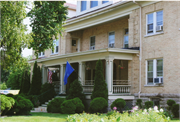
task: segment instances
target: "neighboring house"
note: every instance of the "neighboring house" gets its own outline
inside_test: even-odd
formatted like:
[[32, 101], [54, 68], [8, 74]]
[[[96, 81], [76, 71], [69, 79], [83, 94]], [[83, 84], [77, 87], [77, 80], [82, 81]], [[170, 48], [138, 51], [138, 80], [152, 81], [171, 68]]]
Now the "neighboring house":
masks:
[[[180, 96], [180, 22], [180, 1], [170, 2], [172, 1], [139, 1], [135, 2], [131, 1], [121, 1], [114, 3], [111, 1], [78, 1], [77, 4], [76, 15], [67, 20], [64, 26], [65, 30], [62, 37], [56, 40], [60, 42], [54, 42], [56, 47], [54, 51], [50, 50], [46, 50], [44, 56], [42, 52], [40, 56], [41, 58], [36, 61], [42, 66], [43, 74], [43, 83], [47, 82], [47, 68], [53, 70], [57, 80], [56, 83], [59, 84], [58, 91], [60, 94], [68, 91], [70, 83], [75, 79], [79, 78], [82, 84], [87, 99], [90, 99], [90, 95], [93, 89], [94, 82], [95, 66], [96, 61], [100, 59], [102, 60], [104, 69], [104, 77], [108, 86], [109, 102], [109, 106], [116, 98], [122, 98], [126, 100], [128, 104], [131, 103], [135, 104], [136, 99], [141, 98], [144, 102], [150, 100], [154, 101], [154, 105], [158, 105], [165, 106], [168, 99], [174, 99], [176, 102]], [[73, 73], [68, 79], [68, 83], [65, 87], [63, 80], [65, 71], [66, 60], [70, 63], [77, 73]], [[32, 71], [34, 61], [29, 61], [32, 67]]]

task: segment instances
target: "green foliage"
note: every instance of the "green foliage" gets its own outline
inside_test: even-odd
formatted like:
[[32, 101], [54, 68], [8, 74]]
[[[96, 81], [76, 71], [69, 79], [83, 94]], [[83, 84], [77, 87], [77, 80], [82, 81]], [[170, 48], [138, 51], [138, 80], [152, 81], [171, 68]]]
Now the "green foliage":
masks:
[[81, 100], [77, 97], [73, 99], [72, 100], [72, 101], [76, 107], [75, 112], [76, 113], [82, 113], [84, 109], [84, 106]]
[[171, 110], [174, 116], [175, 117], [179, 117], [179, 112], [180, 108], [179, 110], [179, 104], [173, 104]]
[[62, 113], [61, 108], [61, 104], [66, 100], [63, 98], [54, 98], [53, 100], [48, 103], [47, 107], [47, 111], [51, 113]]
[[30, 73], [27, 71], [26, 70], [23, 74], [23, 78], [21, 79], [23, 79], [21, 83], [22, 85], [22, 90], [21, 88], [22, 93], [27, 94], [29, 92], [30, 86]]
[[34, 1], [34, 3], [35, 7], [28, 13], [28, 16], [31, 17], [31, 25], [33, 34], [32, 35], [33, 40], [30, 44], [33, 49], [35, 52], [36, 57], [38, 57], [38, 52], [42, 52], [46, 49], [53, 48], [53, 41], [52, 37], [55, 36], [56, 40], [58, 38], [58, 34], [61, 34], [63, 22], [66, 20], [67, 11], [67, 7], [64, 7], [64, 5], [65, 1]]
[[47, 83], [46, 83], [42, 85], [40, 93], [41, 93], [39, 97], [38, 97], [41, 104], [45, 102], [46, 102], [51, 99], [56, 95], [53, 84]]
[[125, 107], [126, 103], [124, 99], [119, 98], [115, 100], [111, 105], [111, 109], [113, 110], [113, 107], [118, 107], [116, 108], [122, 112], [122, 109]]
[[95, 72], [94, 85], [93, 91], [91, 97], [92, 101], [94, 98], [101, 97], [105, 98], [104, 99], [108, 100], [108, 94], [107, 85], [104, 79], [103, 73], [103, 69], [102, 62], [101, 60], [98, 60], [96, 64]]
[[84, 92], [83, 94], [83, 89], [81, 84], [80, 81], [78, 81], [77, 79], [70, 84], [70, 88], [67, 96], [66, 99], [73, 99], [77, 97], [80, 98], [84, 105], [86, 105], [85, 96]]
[[4, 90], [7, 89], [6, 83], [4, 82], [5, 83], [1, 83], [0, 86], [0, 90]]
[[147, 109], [153, 107], [153, 102], [151, 101], [146, 101], [145, 104], [145, 108]]
[[171, 109], [174, 103], [175, 104], [177, 103], [175, 101], [170, 99], [170, 100], [167, 101], [168, 109], [168, 110], [172, 110]]
[[1, 11], [2, 15], [1, 13], [1, 33], [0, 44], [0, 48], [7, 51], [1, 51], [1, 63], [2, 68], [4, 68], [8, 69], [12, 66], [15, 66], [16, 63], [20, 61], [21, 61], [21, 56], [22, 48], [24, 48], [28, 43], [29, 39], [29, 35], [25, 33], [26, 29], [26, 27], [23, 23], [23, 21], [26, 17], [26, 9], [25, 11], [26, 6], [26, 2], [22, 1], [1, 1], [0, 3]]
[[29, 93], [27, 94], [32, 95], [39, 95], [40, 93], [42, 82], [42, 76], [40, 67], [37, 65], [37, 60], [34, 64], [33, 73], [32, 78], [32, 82]]
[[2, 67], [1, 70], [1, 80], [0, 78], [1, 84], [3, 82], [7, 82], [9, 75], [10, 71], [8, 70], [4, 70]]
[[67, 114], [74, 114], [76, 109], [76, 107], [72, 100], [65, 100], [61, 105], [61, 107], [62, 113]]
[[98, 98], [94, 98], [91, 102], [90, 104], [89, 111], [92, 113], [98, 113], [96, 112], [104, 113], [102, 112], [106, 111], [106, 109], [108, 105], [107, 100], [102, 97], [96, 97]]
[[5, 115], [11, 108], [15, 103], [15, 100], [13, 98], [5, 96], [6, 95], [0, 95], [1, 105], [1, 115]]
[[33, 106], [32, 102], [28, 99], [25, 98], [20, 95], [14, 95], [13, 97], [15, 100], [15, 104], [11, 110], [7, 112], [9, 113], [6, 114], [11, 115], [26, 115], [30, 114], [30, 110], [32, 110]]
[[40, 104], [39, 99], [38, 101], [38, 96], [36, 95], [32, 95], [22, 94], [18, 94], [21, 96], [25, 98], [30, 100], [32, 103], [34, 107], [38, 107]]
[[137, 99], [136, 106], [137, 104], [139, 108], [142, 108], [142, 99]]

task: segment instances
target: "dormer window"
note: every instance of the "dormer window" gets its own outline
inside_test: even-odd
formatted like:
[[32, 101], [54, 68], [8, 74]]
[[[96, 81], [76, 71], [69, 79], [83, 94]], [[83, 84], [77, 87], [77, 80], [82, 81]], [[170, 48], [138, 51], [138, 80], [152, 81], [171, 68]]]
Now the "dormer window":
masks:
[[102, 1], [102, 4], [109, 2], [110, 1]]
[[98, 1], [91, 1], [90, 5], [91, 3], [90, 7], [92, 8], [98, 6]]
[[81, 11], [87, 10], [86, 9], [87, 1], [81, 1]]

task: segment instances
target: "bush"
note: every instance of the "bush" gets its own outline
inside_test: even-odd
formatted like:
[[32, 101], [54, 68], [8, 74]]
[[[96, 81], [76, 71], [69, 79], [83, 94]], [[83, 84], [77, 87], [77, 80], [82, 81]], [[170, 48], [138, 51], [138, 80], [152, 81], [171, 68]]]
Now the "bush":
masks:
[[173, 104], [171, 110], [174, 116], [175, 117], [179, 117], [179, 104]]
[[41, 104], [42, 104], [53, 98], [54, 98], [54, 97], [56, 94], [53, 84], [48, 83], [44, 83], [46, 84], [43, 84], [41, 88], [41, 93], [40, 91], [41, 94], [38, 98]]
[[37, 60], [34, 64], [33, 72], [32, 79], [32, 83], [28, 94], [31, 95], [39, 95], [40, 93], [42, 82], [42, 76], [40, 68], [37, 64]]
[[63, 98], [54, 98], [53, 100], [49, 102], [47, 106], [47, 110], [48, 112], [57, 113], [62, 113], [61, 106], [61, 104], [66, 100]]
[[107, 100], [102, 97], [98, 97], [96, 98], [91, 101], [89, 111], [92, 113], [97, 113], [98, 112], [103, 113], [106, 109], [108, 105]]
[[98, 97], [103, 97], [107, 102], [108, 98], [108, 94], [107, 85], [104, 79], [103, 73], [103, 69], [102, 62], [101, 60], [98, 60], [96, 64], [95, 72], [94, 85], [93, 91], [91, 97], [92, 100]]
[[69, 99], [73, 99], [77, 97], [80, 99], [81, 99], [82, 103], [83, 101], [84, 107], [86, 105], [85, 96], [84, 92], [83, 94], [83, 89], [81, 84], [80, 81], [78, 81], [77, 79], [70, 84], [70, 88], [68, 94], [66, 98], [68, 100]]
[[151, 101], [146, 101], [145, 104], [145, 108], [147, 109], [153, 107], [153, 102]]
[[170, 100], [167, 101], [168, 109], [168, 110], [172, 110], [171, 109], [174, 103], [175, 104], [177, 103], [175, 101], [170, 99]]
[[123, 111], [121, 110], [125, 107], [126, 103], [124, 99], [119, 98], [115, 100], [111, 105], [111, 107], [112, 111], [114, 107], [118, 107], [116, 108], [121, 112]]
[[38, 96], [36, 95], [30, 95], [28, 96], [22, 96], [25, 97], [27, 99], [29, 99], [32, 103], [34, 107], [38, 107], [40, 104], [39, 99], [38, 101]]
[[26, 72], [23, 72], [21, 79], [21, 88], [19, 93], [27, 94], [29, 92], [30, 86], [30, 75], [28, 71], [24, 71]]
[[74, 114], [76, 109], [76, 107], [73, 102], [72, 100], [65, 100], [61, 105], [61, 107], [62, 113], [67, 114]]
[[84, 106], [81, 100], [77, 97], [77, 98], [72, 99], [72, 101], [76, 107], [75, 112], [76, 113], [82, 113], [84, 109]]
[[142, 108], [142, 99], [137, 99], [136, 106], [137, 104], [139, 108]]
[[5, 82], [1, 84], [0, 85], [0, 90], [4, 90], [7, 89], [6, 83]]
[[30, 110], [32, 110], [33, 106], [32, 102], [28, 99], [26, 99], [20, 95], [14, 95], [13, 98], [15, 99], [15, 103], [12, 109], [10, 111], [9, 110], [7, 114], [10, 115], [15, 115], [13, 114], [20, 115], [26, 115], [30, 114]]
[[1, 115], [5, 115], [11, 108], [11, 106], [12, 108], [15, 103], [15, 100], [13, 98], [5, 96], [6, 95], [0, 95], [1, 105]]

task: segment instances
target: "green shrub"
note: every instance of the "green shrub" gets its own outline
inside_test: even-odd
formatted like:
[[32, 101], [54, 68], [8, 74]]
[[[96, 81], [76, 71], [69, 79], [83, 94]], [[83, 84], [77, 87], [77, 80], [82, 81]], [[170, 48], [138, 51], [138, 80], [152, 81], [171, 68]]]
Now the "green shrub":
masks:
[[119, 98], [115, 100], [111, 105], [111, 107], [112, 111], [114, 107], [118, 107], [116, 108], [121, 112], [123, 111], [121, 110], [125, 107], [126, 103], [124, 99]]
[[80, 81], [78, 81], [77, 79], [70, 84], [70, 88], [68, 92], [68, 94], [66, 98], [68, 100], [69, 99], [73, 99], [77, 97], [80, 99], [81, 99], [82, 103], [83, 101], [84, 106], [87, 104], [85, 100], [85, 94], [83, 93], [83, 89], [81, 84]]
[[140, 108], [142, 108], [142, 99], [137, 99], [136, 105]]
[[103, 113], [105, 111], [108, 105], [107, 100], [102, 97], [98, 97], [94, 99], [93, 99], [90, 104], [89, 111], [92, 113], [98, 113], [96, 112]]
[[37, 60], [34, 64], [33, 72], [32, 79], [32, 83], [28, 94], [31, 95], [39, 95], [40, 93], [42, 82], [42, 76], [40, 67], [37, 65]]
[[7, 89], [6, 83], [5, 82], [1, 84], [0, 85], [0, 90], [4, 90]]
[[145, 104], [145, 108], [147, 109], [153, 107], [153, 102], [151, 101], [146, 101]]
[[40, 104], [39, 99], [38, 101], [38, 96], [36, 95], [29, 95], [27, 96], [22, 96], [25, 97], [27, 99], [29, 99], [32, 103], [34, 107], [38, 107]]
[[5, 115], [11, 108], [11, 106], [12, 108], [15, 103], [15, 100], [13, 98], [5, 96], [6, 95], [0, 95], [1, 105], [1, 115]]
[[65, 98], [54, 98], [53, 100], [49, 102], [47, 106], [47, 110], [48, 112], [57, 113], [62, 113], [61, 106], [61, 105], [65, 100]]
[[103, 97], [107, 102], [108, 98], [108, 94], [107, 85], [104, 79], [103, 72], [103, 68], [102, 61], [100, 60], [98, 60], [96, 64], [95, 72], [94, 85], [93, 91], [91, 97], [92, 100], [98, 97]]
[[72, 100], [65, 100], [61, 105], [61, 107], [62, 113], [67, 114], [74, 114], [76, 109], [76, 107]]
[[174, 103], [175, 104], [177, 103], [175, 101], [170, 99], [170, 100], [167, 101], [168, 109], [168, 110], [172, 110], [171, 109]]
[[179, 117], [179, 104], [173, 104], [171, 110], [174, 116], [175, 117]]
[[41, 90], [41, 94], [38, 98], [41, 104], [44, 104], [42, 103], [46, 102], [51, 99], [54, 98], [54, 97], [56, 94], [53, 84], [47, 83], [46, 83], [42, 85]]
[[76, 113], [82, 113], [84, 109], [84, 106], [81, 100], [77, 97], [77, 98], [72, 99], [72, 101], [76, 107], [75, 112]]
[[14, 95], [13, 98], [15, 99], [15, 103], [12, 109], [10, 111], [9, 110], [7, 114], [10, 115], [15, 115], [13, 114], [20, 115], [26, 115], [30, 114], [30, 110], [32, 110], [33, 106], [32, 102], [28, 99], [26, 99], [20, 95]]
[[25, 71], [24, 71], [21, 77], [21, 86], [19, 94], [20, 93], [27, 94], [29, 92], [30, 86], [30, 74], [27, 70]]

